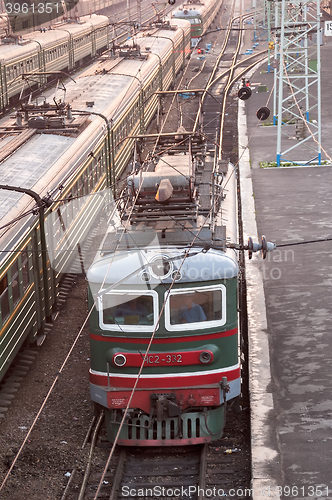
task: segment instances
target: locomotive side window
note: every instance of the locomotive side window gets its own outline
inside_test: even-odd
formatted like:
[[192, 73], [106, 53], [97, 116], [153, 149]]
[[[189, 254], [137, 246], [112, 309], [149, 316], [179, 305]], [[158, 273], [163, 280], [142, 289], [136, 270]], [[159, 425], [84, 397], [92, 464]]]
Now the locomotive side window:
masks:
[[121, 293], [117, 292], [105, 293], [99, 300], [99, 322], [101, 329], [105, 330], [120, 331], [153, 331], [157, 318], [157, 308], [158, 304], [157, 295], [154, 291], [142, 294], [136, 294], [128, 291], [121, 291]]
[[183, 330], [211, 328], [209, 327], [221, 326], [226, 323], [226, 290], [223, 284], [210, 287], [203, 287], [192, 289], [187, 289], [175, 290], [170, 293], [169, 299], [166, 303], [165, 312], [165, 325], [168, 330], [172, 331], [181, 329]]

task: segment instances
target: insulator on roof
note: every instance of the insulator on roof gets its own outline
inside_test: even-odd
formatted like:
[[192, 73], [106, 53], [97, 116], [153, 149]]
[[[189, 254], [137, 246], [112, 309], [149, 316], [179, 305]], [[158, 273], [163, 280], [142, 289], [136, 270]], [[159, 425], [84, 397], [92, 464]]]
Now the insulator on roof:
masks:
[[160, 182], [155, 198], [158, 202], [162, 203], [168, 200], [172, 197], [173, 191], [173, 187], [169, 179], [164, 179]]

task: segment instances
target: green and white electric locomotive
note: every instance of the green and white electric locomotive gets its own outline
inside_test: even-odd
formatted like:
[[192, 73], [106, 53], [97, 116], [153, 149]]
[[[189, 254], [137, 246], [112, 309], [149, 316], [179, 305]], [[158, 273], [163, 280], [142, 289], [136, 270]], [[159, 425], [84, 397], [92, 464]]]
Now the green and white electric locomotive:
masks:
[[189, 0], [172, 11], [172, 19], [181, 19], [188, 20], [191, 25], [191, 46], [195, 47], [204, 33], [205, 33], [215, 18], [223, 0]]
[[237, 240], [236, 183], [233, 166], [223, 162], [218, 164], [205, 151], [199, 135], [187, 133], [191, 153], [184, 154], [174, 150], [151, 163], [145, 171], [134, 172], [128, 179], [125, 199], [129, 199], [113, 216], [107, 233], [97, 257], [88, 272], [90, 306], [96, 305], [90, 317], [91, 367], [90, 372], [90, 388], [92, 400], [106, 409], [106, 423], [109, 440], [113, 442], [118, 434], [118, 444], [139, 446], [182, 445], [208, 442], [220, 438], [224, 431], [226, 402], [240, 395], [240, 369], [238, 333], [237, 291], [238, 269], [236, 252], [226, 244]]

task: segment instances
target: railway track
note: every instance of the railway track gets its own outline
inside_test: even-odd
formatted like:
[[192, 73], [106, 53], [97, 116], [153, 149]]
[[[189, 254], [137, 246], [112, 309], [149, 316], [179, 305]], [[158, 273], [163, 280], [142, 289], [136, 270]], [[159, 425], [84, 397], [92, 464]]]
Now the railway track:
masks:
[[200, 500], [206, 497], [215, 497], [232, 496], [236, 498], [241, 497], [241, 490], [249, 488], [250, 472], [250, 461], [242, 459], [244, 455], [248, 455], [248, 451], [240, 430], [243, 425], [243, 416], [233, 408], [229, 408], [229, 422], [225, 429], [225, 436], [218, 441], [206, 445], [171, 448], [132, 448], [116, 447], [107, 471], [105, 467], [111, 446], [107, 441], [102, 429], [97, 439], [98, 418], [96, 419], [94, 428], [91, 432], [91, 441], [88, 460], [85, 467], [85, 474], [81, 471], [70, 476], [67, 486], [61, 500], [116, 500], [141, 498], [148, 499], [160, 497], [171, 499], [191, 498], [193, 500]]
[[166, 496], [170, 498], [182, 497], [188, 493], [192, 499], [193, 497], [195, 486], [200, 485], [205, 476], [202, 466], [204, 468], [205, 460], [206, 446], [202, 447], [190, 447], [190, 449], [171, 449], [167, 451], [163, 451], [151, 449], [144, 450], [139, 453], [135, 450], [121, 450], [123, 464], [118, 474], [116, 474], [117, 482], [114, 481], [111, 498], [114, 500], [120, 499], [126, 496], [130, 498], [138, 496], [145, 498], [153, 496]]
[[[200, 500], [207, 496], [217, 497], [228, 496], [239, 499], [245, 495], [249, 498], [250, 480], [249, 407], [246, 386], [246, 372], [243, 376], [242, 412], [238, 409], [237, 402], [229, 410], [224, 436], [221, 440], [203, 446], [165, 449], [121, 449], [111, 450], [110, 455], [99, 478], [99, 484], [96, 483], [97, 473], [92, 473], [93, 480], [89, 481], [86, 492], [82, 499], [102, 499], [119, 500], [125, 498], [155, 498], [161, 496], [169, 498], [191, 498]], [[187, 89], [189, 95], [182, 96], [171, 92], [164, 97], [165, 115], [171, 115], [165, 124], [165, 129], [173, 130], [176, 125], [182, 125], [189, 130], [194, 124], [208, 139], [208, 150], [218, 149], [221, 160], [232, 161], [236, 167], [238, 157], [237, 146], [237, 101], [232, 90], [234, 85], [251, 64], [256, 64], [258, 59], [264, 55], [264, 51], [242, 61], [240, 55], [241, 36], [239, 30], [233, 36], [230, 22], [221, 56], [217, 58], [212, 57], [197, 71], [198, 64], [195, 60], [191, 73], [195, 86]], [[190, 95], [190, 88], [198, 89], [206, 78], [207, 67], [210, 75], [205, 94], [200, 96], [200, 103], [203, 109], [204, 123], [200, 121], [198, 99]], [[236, 49], [228, 69], [220, 72], [221, 57], [229, 50], [229, 44]], [[148, 149], [159, 148], [152, 145], [152, 136], [147, 139]], [[167, 112], [167, 100], [170, 108]], [[245, 367], [247, 361], [243, 358]]]
[[[81, 490], [79, 499], [110, 498], [134, 498], [141, 495], [130, 495], [140, 489], [150, 489], [155, 486], [172, 490], [170, 498], [187, 498], [189, 490], [174, 491], [180, 485], [186, 488], [191, 487], [190, 498], [200, 498], [201, 491], [214, 489], [219, 497], [241, 487], [250, 487], [250, 464], [247, 419], [249, 412], [245, 395], [242, 399], [243, 412], [238, 413], [235, 408], [228, 409], [228, 421], [223, 439], [201, 448], [191, 447], [163, 451], [135, 449], [125, 450], [116, 449], [103, 479], [100, 494], [96, 495], [102, 472], [109, 457], [110, 445], [101, 431], [91, 429], [89, 434], [92, 441], [95, 431], [95, 441], [88, 452], [85, 444], [83, 455], [91, 455], [90, 466], [88, 461], [78, 467], [67, 467], [71, 472], [61, 500], [78, 498], [77, 493]], [[213, 85], [209, 86], [203, 101], [204, 133], [209, 139], [210, 149], [219, 148], [222, 152], [222, 159], [231, 159], [235, 166], [237, 161], [236, 101], [232, 86], [248, 68], [249, 58], [232, 61], [233, 72], [230, 68], [220, 71], [221, 59], [215, 61], [212, 54], [207, 53], [203, 69], [201, 60], [195, 59], [186, 77], [193, 82], [189, 88], [205, 88], [207, 75], [213, 74], [211, 81]], [[179, 96], [177, 105], [173, 106], [173, 117], [167, 124], [174, 131], [174, 125], [182, 122], [189, 131], [195, 123], [200, 124], [197, 114], [198, 99], [190, 99]], [[230, 36], [231, 22], [228, 37], [233, 48], [235, 35]], [[254, 54], [250, 59], [256, 61], [260, 56]], [[84, 491], [80, 488], [86, 476]], [[83, 458], [78, 456], [77, 461], [82, 464]], [[91, 467], [88, 476], [83, 474]], [[169, 96], [163, 100], [167, 101], [173, 98]], [[223, 114], [223, 122], [219, 119]], [[181, 84], [183, 89], [184, 80]]]

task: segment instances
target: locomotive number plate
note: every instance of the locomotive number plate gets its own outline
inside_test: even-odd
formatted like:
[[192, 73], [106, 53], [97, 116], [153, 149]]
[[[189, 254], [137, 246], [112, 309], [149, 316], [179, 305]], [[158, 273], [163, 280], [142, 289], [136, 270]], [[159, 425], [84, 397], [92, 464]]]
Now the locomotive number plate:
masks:
[[179, 364], [183, 363], [183, 358], [182, 354], [177, 353], [167, 354], [163, 354], [165, 353], [161, 354], [148, 355], [146, 359], [146, 364], [160, 364], [164, 365], [171, 364]]
[[[145, 362], [145, 367], [162, 366], [196, 365], [207, 364], [213, 360], [213, 353], [210, 351], [196, 350], [198, 351], [166, 352], [148, 353]], [[114, 364], [120, 368], [127, 367], [137, 367], [141, 366], [145, 352], [134, 353], [122, 352], [117, 352], [113, 357]], [[209, 352], [210, 356], [208, 361], [201, 360], [201, 355], [205, 354]], [[121, 363], [117, 362], [120, 358]]]

